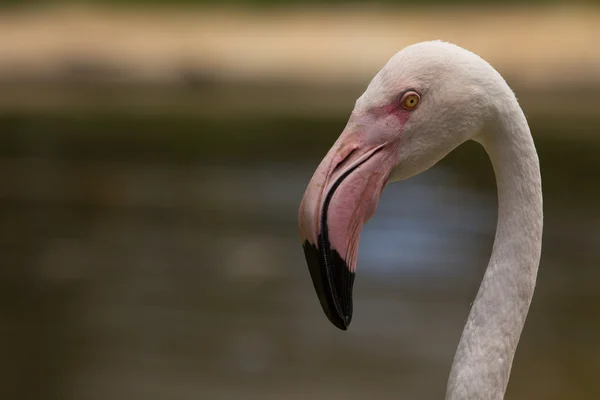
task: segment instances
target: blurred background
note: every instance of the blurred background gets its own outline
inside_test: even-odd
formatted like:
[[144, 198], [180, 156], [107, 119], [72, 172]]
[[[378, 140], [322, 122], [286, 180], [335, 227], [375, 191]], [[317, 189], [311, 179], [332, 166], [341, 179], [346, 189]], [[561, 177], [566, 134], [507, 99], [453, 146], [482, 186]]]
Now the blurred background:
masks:
[[489, 257], [495, 229], [497, 204], [493, 172], [484, 150], [472, 142], [463, 145], [433, 169], [410, 180], [387, 187], [375, 216], [364, 228], [360, 245], [354, 321], [348, 333], [336, 330], [323, 315], [307, 271], [296, 225], [298, 203], [315, 168], [342, 130], [355, 102], [373, 76], [397, 50], [421, 40], [442, 39], [467, 47], [492, 63], [514, 88], [527, 115], [540, 154], [545, 194], [545, 237], [537, 290], [518, 350], [507, 395], [508, 399], [596, 399], [600, 397], [600, 211], [600, 8], [593, 1], [407, 1], [245, 0], [215, 1], [134, 0], [50, 2], [4, 0], [0, 14], [0, 399], [365, 399], [442, 399], [454, 352]]

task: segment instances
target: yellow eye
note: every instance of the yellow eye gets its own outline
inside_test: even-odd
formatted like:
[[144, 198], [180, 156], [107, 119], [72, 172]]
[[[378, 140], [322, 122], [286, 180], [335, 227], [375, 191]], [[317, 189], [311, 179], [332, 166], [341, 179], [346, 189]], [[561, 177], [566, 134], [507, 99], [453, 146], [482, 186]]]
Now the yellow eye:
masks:
[[420, 99], [419, 95], [415, 92], [410, 91], [404, 94], [401, 101], [404, 108], [408, 110], [411, 110], [415, 108], [419, 103]]

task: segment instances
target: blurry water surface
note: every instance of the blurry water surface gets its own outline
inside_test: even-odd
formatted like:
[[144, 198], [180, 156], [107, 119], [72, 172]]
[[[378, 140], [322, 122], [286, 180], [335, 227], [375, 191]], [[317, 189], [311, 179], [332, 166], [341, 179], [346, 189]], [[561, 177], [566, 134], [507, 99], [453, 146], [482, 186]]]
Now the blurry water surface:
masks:
[[[492, 169], [483, 150], [472, 142], [461, 147], [433, 169], [417, 177], [386, 187], [375, 217], [363, 229], [355, 291], [355, 315], [349, 332], [338, 331], [323, 316], [305, 265], [296, 224], [297, 207], [314, 169], [345, 124], [344, 119], [247, 121], [158, 120], [149, 117], [117, 118], [18, 114], [2, 116], [0, 147], [0, 393], [3, 399], [315, 399], [442, 399], [455, 348], [490, 254], [496, 224], [496, 195]], [[599, 308], [600, 216], [599, 212], [600, 130], [590, 125], [585, 139], [571, 137], [575, 125], [531, 121], [542, 164], [545, 199], [545, 237], [537, 291], [515, 361], [507, 399], [591, 399], [600, 396], [600, 329]]]

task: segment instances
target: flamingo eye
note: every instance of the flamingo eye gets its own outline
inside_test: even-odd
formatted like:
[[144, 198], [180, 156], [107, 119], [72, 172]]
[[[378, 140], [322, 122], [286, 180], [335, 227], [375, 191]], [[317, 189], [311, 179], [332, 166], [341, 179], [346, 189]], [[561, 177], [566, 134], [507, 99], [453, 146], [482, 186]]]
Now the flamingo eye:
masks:
[[401, 103], [404, 108], [408, 110], [412, 110], [416, 108], [419, 103], [420, 99], [420, 97], [417, 93], [413, 91], [409, 91], [404, 94], [401, 99]]

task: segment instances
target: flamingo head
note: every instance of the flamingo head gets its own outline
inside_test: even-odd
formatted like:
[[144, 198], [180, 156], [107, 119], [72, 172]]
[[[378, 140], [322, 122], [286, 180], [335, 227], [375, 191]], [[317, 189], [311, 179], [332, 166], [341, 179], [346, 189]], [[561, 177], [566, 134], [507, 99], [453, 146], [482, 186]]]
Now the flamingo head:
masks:
[[421, 43], [407, 47], [392, 57], [376, 75], [356, 103], [345, 128], [317, 168], [307, 187], [299, 209], [299, 227], [307, 264], [321, 305], [328, 319], [338, 328], [346, 330], [352, 319], [352, 290], [356, 268], [359, 239], [362, 227], [373, 215], [384, 186], [389, 182], [408, 178], [428, 169], [463, 142], [479, 135], [491, 113], [490, 100], [493, 96], [494, 81], [502, 78], [490, 65], [474, 54], [452, 44], [436, 41]]

